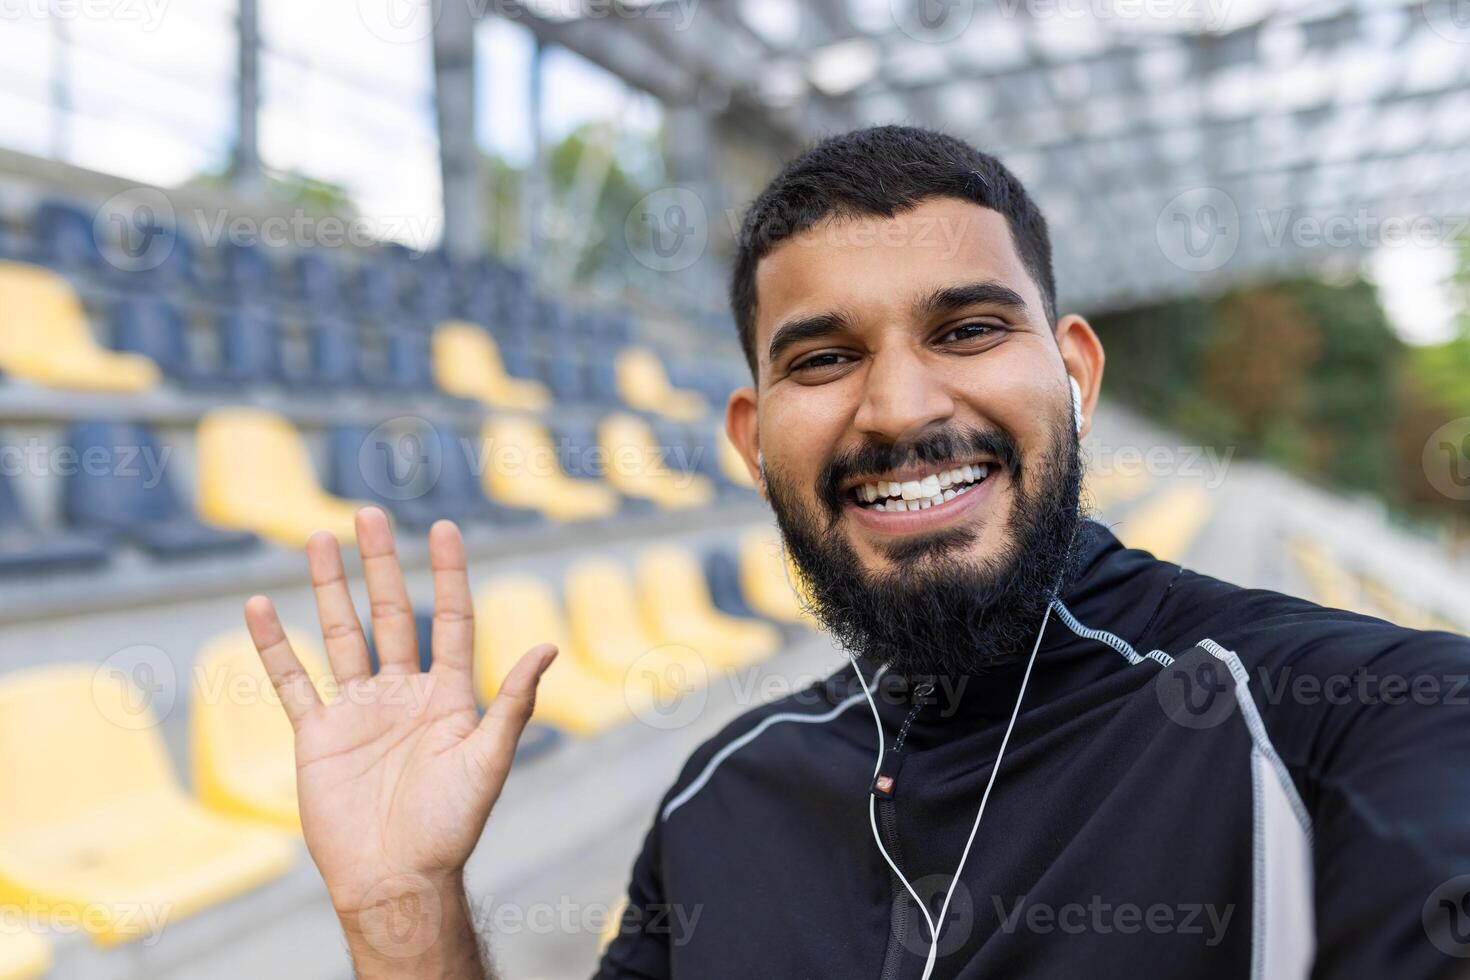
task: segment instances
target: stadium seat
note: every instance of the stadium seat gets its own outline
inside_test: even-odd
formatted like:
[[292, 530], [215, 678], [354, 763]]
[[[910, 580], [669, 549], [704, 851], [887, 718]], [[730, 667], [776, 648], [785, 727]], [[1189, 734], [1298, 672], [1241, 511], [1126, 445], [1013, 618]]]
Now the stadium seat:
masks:
[[225, 287], [238, 301], [263, 302], [274, 298], [278, 292], [273, 267], [263, 248], [243, 241], [236, 241], [227, 237], [220, 245], [217, 252]]
[[63, 478], [62, 509], [67, 522], [79, 528], [129, 539], [156, 557], [169, 558], [241, 550], [257, 543], [253, 534], [210, 527], [198, 520], [181, 501], [168, 470], [172, 459], [145, 425], [124, 423], [82, 422], [69, 427], [65, 442], [85, 464], [71, 469]]
[[111, 345], [114, 349], [142, 355], [152, 360], [169, 379], [185, 385], [196, 386], [207, 384], [214, 380], [209, 372], [199, 368], [190, 352], [185, 318], [177, 305], [165, 299], [151, 296], [136, 296], [115, 301], [110, 307]]
[[208, 412], [199, 423], [197, 436], [199, 513], [208, 521], [222, 527], [251, 531], [288, 547], [302, 548], [313, 531], [323, 529], [333, 532], [344, 544], [355, 542], [354, 513], [368, 501], [343, 499], [326, 493], [318, 482], [305, 441], [285, 417], [263, 409], [225, 408]]
[[[195, 793], [207, 807], [227, 815], [272, 824], [286, 830], [300, 830], [295, 777], [294, 735], [248, 633], [241, 630], [214, 637], [201, 648], [191, 673], [189, 713], [190, 760]], [[320, 650], [293, 632], [291, 644], [325, 700], [332, 695], [335, 684]]]
[[392, 432], [391, 439], [419, 439], [419, 464], [410, 471], [397, 446], [367, 444], [377, 431], [365, 425], [348, 425], [334, 428], [329, 435], [330, 463], [327, 485], [336, 496], [369, 500], [379, 504], [392, 513], [405, 527], [422, 530], [427, 528], [440, 518], [454, 518], [453, 514], [443, 512], [430, 492], [434, 478], [424, 432]]
[[91, 665], [58, 665], [27, 670], [0, 680], [0, 779], [9, 800], [25, 802], [0, 808], [0, 903], [32, 902], [82, 924], [99, 944], [111, 945], [155, 934], [158, 928], [252, 889], [286, 872], [295, 859], [295, 848], [280, 833], [216, 815], [187, 796], [172, 770], [167, 749], [146, 697], [123, 675]]
[[650, 548], [641, 554], [637, 563], [638, 591], [645, 622], [652, 634], [665, 644], [682, 644], [696, 649], [726, 669], [740, 669], [773, 655], [780, 647], [780, 633], [768, 624], [752, 619], [740, 619], [722, 612], [715, 607], [698, 561], [692, 552], [682, 546], [667, 545]]
[[751, 476], [743, 458], [728, 436], [723, 426], [720, 426], [716, 436], [716, 454], [720, 472], [731, 485], [746, 489], [754, 489], [756, 485]]
[[585, 558], [574, 563], [565, 577], [566, 600], [571, 643], [593, 669], [612, 681], [661, 700], [678, 696], [705, 685], [724, 665], [687, 644], [665, 644], [645, 628], [631, 574], [612, 559]]
[[674, 421], [689, 422], [702, 418], [708, 409], [703, 397], [696, 392], [675, 388], [670, 382], [657, 354], [647, 348], [631, 347], [620, 351], [615, 361], [618, 388], [623, 401], [632, 408], [654, 413]]
[[310, 368], [305, 377], [299, 379], [299, 384], [308, 388], [335, 388], [359, 386], [365, 382], [357, 336], [348, 324], [334, 320], [320, 320], [307, 330]]
[[562, 468], [554, 445], [544, 426], [526, 417], [503, 415], [488, 419], [482, 430], [483, 474], [485, 492], [492, 499], [509, 506], [535, 509], [554, 521], [565, 522], [609, 517], [618, 510], [618, 496], [605, 484], [570, 478]]
[[92, 334], [81, 302], [65, 280], [50, 270], [25, 264], [0, 262], [0, 369], [17, 378], [52, 387], [87, 391], [138, 392], [158, 385], [161, 371], [150, 359], [137, 354], [115, 352], [100, 346]]
[[322, 250], [314, 248], [305, 248], [297, 253], [293, 261], [295, 295], [304, 306], [317, 313], [330, 315], [338, 312], [343, 305], [343, 292], [340, 274], [336, 262]]
[[433, 390], [433, 371], [428, 342], [422, 334], [399, 329], [391, 329], [385, 334], [386, 350], [386, 381], [392, 387], [400, 390], [417, 392]]
[[221, 354], [221, 380], [240, 384], [279, 384], [286, 380], [279, 326], [274, 317], [259, 308], [244, 308], [223, 313], [217, 321]]
[[98, 239], [94, 217], [73, 203], [55, 200], [48, 200], [41, 203], [34, 214], [32, 235], [40, 258], [52, 267], [96, 270], [106, 264]]
[[663, 461], [663, 450], [646, 421], [628, 413], [615, 413], [603, 418], [598, 428], [598, 440], [607, 460], [606, 477], [608, 483], [624, 495], [653, 501], [664, 509], [682, 509], [706, 506], [714, 499], [714, 487], [706, 477], [692, 473], [678, 473], [668, 468]]
[[359, 316], [386, 325], [398, 325], [402, 314], [397, 269], [393, 262], [385, 258], [373, 258], [363, 262], [348, 280], [347, 291], [351, 308]]
[[425, 496], [444, 517], [460, 522], [487, 520], [506, 526], [519, 526], [537, 523], [543, 520], [542, 512], [528, 507], [513, 506], [492, 500], [487, 496], [479, 472], [482, 461], [475, 456], [475, 443], [465, 437], [456, 425], [446, 422], [432, 423], [439, 449], [440, 472]]
[[529, 411], [539, 411], [550, 404], [550, 393], [538, 382], [510, 377], [505, 370], [494, 340], [486, 330], [473, 324], [460, 321], [448, 321], [434, 330], [432, 346], [435, 379], [440, 389], [451, 394], [476, 400], [493, 408]]
[[488, 704], [497, 692], [502, 679], [526, 651], [540, 643], [554, 643], [561, 653], [538, 685], [534, 718], [578, 736], [592, 736], [629, 720], [633, 715], [624, 687], [586, 663], [583, 654], [574, 647], [550, 584], [529, 574], [497, 577], [481, 589], [476, 598], [475, 688], [482, 702]]
[[0, 933], [0, 980], [38, 980], [51, 970], [53, 959], [49, 942], [42, 936], [27, 929], [8, 929]]
[[733, 616], [752, 617], [757, 615], [746, 601], [741, 589], [740, 565], [734, 554], [722, 547], [715, 547], [707, 552], [703, 561], [705, 575], [713, 602], [718, 609]]
[[751, 608], [762, 616], [781, 622], [811, 624], [810, 618], [804, 610], [797, 591], [798, 576], [785, 553], [778, 535], [773, 531], [763, 529], [746, 533], [740, 541], [740, 559], [742, 592]]
[[93, 534], [37, 528], [21, 504], [8, 474], [0, 471], [0, 574], [16, 575], [44, 573], [52, 570], [94, 568], [105, 563], [109, 556], [106, 540]]

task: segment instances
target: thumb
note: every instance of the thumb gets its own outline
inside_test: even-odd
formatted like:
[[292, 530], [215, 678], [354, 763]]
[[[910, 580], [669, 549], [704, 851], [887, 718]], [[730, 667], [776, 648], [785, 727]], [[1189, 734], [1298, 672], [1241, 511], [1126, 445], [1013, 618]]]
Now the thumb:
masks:
[[537, 687], [542, 676], [558, 654], [557, 647], [548, 643], [537, 645], [523, 655], [505, 678], [477, 728], [466, 741], [466, 749], [470, 751], [478, 769], [486, 774], [491, 790], [492, 802], [498, 795], [512, 764], [517, 743], [533, 712]]

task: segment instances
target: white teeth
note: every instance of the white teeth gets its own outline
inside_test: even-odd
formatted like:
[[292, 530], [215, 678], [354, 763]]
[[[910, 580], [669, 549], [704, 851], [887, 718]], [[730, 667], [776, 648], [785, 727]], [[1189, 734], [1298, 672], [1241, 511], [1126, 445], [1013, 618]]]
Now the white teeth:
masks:
[[920, 479], [900, 482], [880, 481], [859, 485], [854, 492], [855, 499], [872, 505], [874, 510], [891, 511], [917, 510], [940, 504], [968, 490], [975, 484], [988, 476], [988, 464], [968, 464], [963, 466], [930, 474]]

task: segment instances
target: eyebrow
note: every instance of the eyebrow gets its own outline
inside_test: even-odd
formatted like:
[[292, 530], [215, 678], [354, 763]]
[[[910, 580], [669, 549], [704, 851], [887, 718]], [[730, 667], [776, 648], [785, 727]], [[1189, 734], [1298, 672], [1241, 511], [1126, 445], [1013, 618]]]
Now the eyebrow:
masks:
[[803, 341], [840, 332], [849, 326], [849, 320], [838, 312], [828, 312], [806, 317], [802, 317], [786, 322], [776, 329], [768, 347], [768, 360], [774, 363], [780, 354], [793, 345]]
[[915, 306], [920, 313], [930, 315], [946, 312], [969, 306], [982, 304], [1009, 308], [1019, 312], [1026, 312], [1026, 303], [1023, 297], [1014, 290], [997, 281], [987, 280], [973, 283], [936, 289]]

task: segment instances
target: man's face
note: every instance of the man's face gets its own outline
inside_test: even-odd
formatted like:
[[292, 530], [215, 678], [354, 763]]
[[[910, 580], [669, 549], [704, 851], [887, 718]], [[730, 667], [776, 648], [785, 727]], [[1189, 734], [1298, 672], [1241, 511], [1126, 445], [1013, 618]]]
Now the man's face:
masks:
[[[891, 219], [864, 217], [825, 222], [778, 245], [757, 267], [756, 355], [759, 363], [758, 398], [736, 395], [731, 404], [730, 431], [742, 449], [760, 449], [768, 495], [821, 614], [825, 605], [857, 604], [908, 620], [908, 594], [922, 588], [928, 596], [952, 592], [973, 607], [956, 613], [971, 626], [953, 639], [967, 645], [985, 616], [999, 626], [1004, 602], [1016, 607], [1017, 591], [1038, 592], [1037, 577], [1057, 572], [1075, 525], [1079, 475], [1068, 372], [1093, 391], [1103, 362], [1095, 336], [1080, 317], [1065, 317], [1054, 333], [1036, 285], [1020, 261], [1005, 216], [965, 201], [937, 197]], [[848, 638], [867, 648], [876, 644], [865, 622]], [[1014, 610], [1029, 620], [1037, 595]], [[950, 631], [928, 634], [926, 642], [945, 643]], [[904, 660], [891, 649], [858, 651]]]

